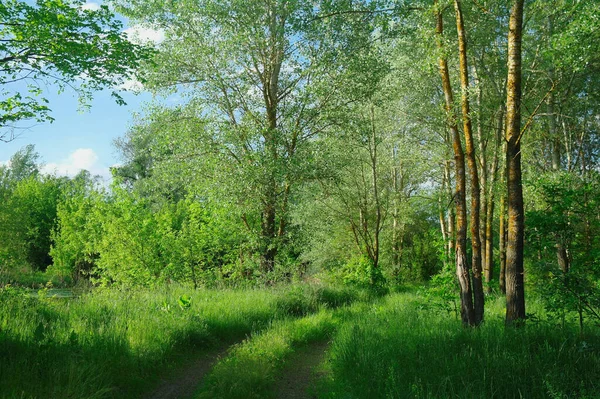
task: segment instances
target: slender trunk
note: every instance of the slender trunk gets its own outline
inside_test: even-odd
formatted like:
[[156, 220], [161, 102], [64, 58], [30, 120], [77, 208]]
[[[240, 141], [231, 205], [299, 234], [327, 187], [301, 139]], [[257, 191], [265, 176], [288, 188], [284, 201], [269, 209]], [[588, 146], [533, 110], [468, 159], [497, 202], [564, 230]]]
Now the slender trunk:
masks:
[[264, 273], [271, 273], [274, 269], [274, 265], [277, 252], [277, 248], [275, 240], [276, 230], [276, 211], [274, 197], [274, 191], [269, 190], [266, 195], [266, 200], [263, 205], [261, 229], [262, 244], [261, 253], [261, 268]]
[[494, 270], [493, 251], [493, 239], [494, 235], [493, 228], [493, 218], [495, 207], [494, 198], [493, 200], [493, 193], [491, 198], [487, 207], [486, 219], [485, 248], [484, 266], [485, 274], [485, 278], [486, 290], [487, 294], [491, 294], [492, 290], [491, 282], [493, 277]]
[[[561, 141], [558, 132], [554, 104], [555, 99], [554, 93], [552, 90], [548, 96], [547, 103], [548, 125], [550, 138], [552, 145], [551, 162], [552, 170], [557, 171], [561, 168]], [[552, 68], [549, 72], [550, 77], [552, 80], [554, 74]]]
[[[276, 162], [279, 156], [277, 140], [278, 130], [279, 77], [281, 70], [284, 53], [283, 48], [284, 44], [282, 34], [285, 20], [283, 16], [279, 22], [276, 10], [270, 10], [269, 17], [270, 17], [269, 36], [270, 56], [269, 61], [262, 76], [263, 95], [266, 112], [267, 126], [264, 134], [265, 146], [265, 154], [271, 161]], [[267, 274], [273, 271], [278, 250], [278, 243], [277, 236], [282, 237], [285, 233], [285, 215], [280, 215], [279, 232], [277, 228], [277, 171], [269, 170], [264, 190], [261, 230], [261, 270]]]
[[[494, 150], [494, 156], [491, 167], [488, 185], [486, 223], [485, 245], [484, 268], [485, 280], [488, 294], [491, 293], [491, 283], [494, 273], [493, 239], [494, 239], [493, 221], [495, 206], [495, 194], [494, 187], [497, 181], [498, 171], [500, 147], [503, 135], [503, 131], [504, 107], [501, 106], [498, 111], [496, 130], [496, 142]], [[500, 233], [503, 241], [503, 232]]]
[[480, 324], [483, 320], [484, 314], [484, 296], [482, 274], [482, 257], [480, 233], [480, 186], [473, 134], [472, 123], [470, 114], [469, 81], [467, 54], [467, 42], [462, 11], [459, 0], [455, 0], [454, 3], [456, 14], [456, 18], [459, 48], [459, 55], [461, 90], [461, 99], [463, 122], [463, 128], [465, 137], [466, 151], [470, 173], [471, 193], [471, 228], [473, 288], [474, 300], [474, 313], [475, 317], [474, 321], [476, 325]]
[[523, 254], [524, 232], [524, 209], [521, 167], [521, 97], [522, 93], [521, 82], [522, 77], [521, 68], [522, 53], [521, 48], [524, 0], [514, 0], [509, 21], [508, 50], [507, 109], [506, 133], [507, 147], [506, 155], [507, 169], [508, 232], [507, 243], [506, 276], [506, 325], [518, 325], [524, 323], [526, 315], [525, 309]]
[[[449, 239], [448, 234], [446, 222], [445, 212], [444, 205], [444, 199], [443, 192], [440, 192], [438, 199], [438, 213], [440, 226], [442, 237], [444, 244], [444, 248], [445, 256], [443, 260], [444, 266], [445, 268], [448, 264], [447, 249], [447, 243]], [[445, 186], [445, 180], [443, 184]], [[445, 187], [442, 188], [445, 189]]]
[[[561, 168], [561, 141], [558, 133], [555, 106], [555, 98], [554, 91], [551, 90], [547, 99], [547, 112], [549, 136], [552, 144], [551, 162], [552, 170], [557, 173]], [[563, 273], [567, 273], [569, 269], [569, 262], [566, 249], [563, 243], [558, 238], [555, 244], [558, 264]], [[548, 34], [551, 38], [553, 31], [553, 21], [551, 15], [548, 19]], [[554, 68], [551, 66], [548, 72], [549, 79], [554, 83]]]
[[449, 265], [448, 248], [448, 243], [450, 240], [447, 222], [445, 206], [445, 192], [447, 187], [450, 183], [446, 180], [446, 166], [444, 166], [443, 174], [442, 179], [442, 186], [440, 192], [438, 196], [438, 214], [440, 226], [442, 237], [444, 244], [444, 260], [443, 258], [444, 268], [445, 268]]
[[[502, 293], [506, 295], [506, 226], [506, 194], [502, 194], [500, 201], [499, 220], [499, 253], [500, 257], [499, 284], [499, 288]], [[502, 182], [504, 182], [506, 174], [507, 173], [503, 172]]]
[[[456, 239], [455, 231], [456, 223], [455, 212], [455, 208], [450, 207], [448, 211], [447, 222], [448, 241], [447, 242], [447, 259], [450, 260], [454, 258], [455, 238]], [[445, 162], [445, 172], [447, 184], [447, 190], [448, 198], [452, 200], [453, 196], [452, 183], [450, 167], [450, 161]]]
[[392, 160], [393, 164], [392, 171], [392, 181], [394, 198], [393, 200], [392, 223], [392, 265], [395, 269], [399, 266], [398, 247], [398, 226], [399, 222], [398, 195], [398, 167], [396, 166], [397, 158], [397, 148], [394, 146], [392, 149]]
[[468, 266], [466, 238], [467, 234], [466, 189], [466, 179], [464, 154], [456, 120], [453, 109], [453, 98], [447, 62], [443, 54], [443, 20], [441, 11], [437, 11], [437, 17], [436, 32], [438, 40], [438, 46], [440, 51], [439, 66], [445, 100], [445, 107], [452, 138], [455, 161], [456, 175], [456, 191], [455, 195], [456, 213], [456, 246], [455, 251], [456, 271], [460, 287], [461, 307], [461, 318], [464, 325], [476, 325], [471, 282]]
[[376, 270], [379, 264], [380, 241], [380, 235], [382, 216], [382, 208], [379, 194], [378, 181], [377, 164], [378, 160], [377, 147], [378, 146], [376, 134], [374, 106], [371, 106], [371, 126], [372, 130], [371, 141], [371, 167], [373, 192], [376, 210], [376, 216], [374, 229], [373, 252], [373, 268]]
[[394, 268], [400, 268], [399, 246], [398, 223], [398, 217], [396, 212], [394, 211], [393, 217], [392, 236], [392, 264]]
[[[493, 204], [490, 197], [493, 193], [493, 190], [490, 190], [488, 165], [487, 142], [483, 136], [483, 131], [481, 115], [477, 118], [476, 136], [479, 143], [480, 175], [481, 210], [480, 237], [482, 244], [482, 265], [484, 276], [486, 293], [490, 294], [491, 290], [490, 282], [492, 271], [488, 262], [488, 257], [490, 254], [488, 246], [488, 239], [493, 231], [489, 221], [490, 209], [493, 217]], [[478, 110], [481, 112], [482, 96], [481, 84], [478, 77], [477, 68], [473, 67], [473, 75], [477, 91], [476, 101]]]
[[[276, 228], [277, 198], [276, 187], [277, 187], [275, 171], [269, 171], [264, 193], [261, 227], [261, 237], [262, 241], [261, 250], [261, 268], [264, 273], [271, 273], [274, 269], [274, 265], [277, 252], [276, 237], [277, 233]], [[269, 90], [265, 96], [267, 105], [267, 117], [268, 129], [265, 135], [265, 149], [268, 155], [271, 159], [276, 160], [278, 156], [277, 149], [277, 141], [276, 136], [277, 132], [277, 111], [275, 103], [272, 99], [274, 94]]]

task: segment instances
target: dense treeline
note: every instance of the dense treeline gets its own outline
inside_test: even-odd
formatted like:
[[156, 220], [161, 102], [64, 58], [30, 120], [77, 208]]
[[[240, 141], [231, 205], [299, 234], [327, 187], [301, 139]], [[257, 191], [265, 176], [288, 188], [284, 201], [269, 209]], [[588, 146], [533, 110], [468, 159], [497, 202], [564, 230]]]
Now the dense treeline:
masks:
[[[84, 172], [72, 179], [40, 175], [40, 160], [32, 147], [26, 147], [0, 170], [1, 272], [8, 276], [25, 267], [48, 272], [65, 281], [89, 280], [98, 285], [155, 285], [174, 281], [202, 286], [272, 283], [323, 273], [341, 281], [384, 290], [402, 283], [426, 281], [437, 275], [461, 296], [463, 322], [477, 326], [484, 318], [484, 292], [505, 291], [509, 299], [508, 322], [525, 318], [522, 265], [526, 283], [545, 295], [549, 308], [561, 315], [570, 310], [600, 320], [600, 194], [599, 157], [600, 5], [574, 0], [537, 1], [326, 1], [322, 2], [209, 0], [196, 2], [115, 1], [116, 8], [134, 22], [165, 31], [165, 38], [137, 69], [144, 88], [158, 95], [178, 95], [177, 105], [152, 104], [117, 145], [123, 164], [112, 169], [113, 181], [107, 188]], [[459, 284], [447, 277], [456, 267]]]

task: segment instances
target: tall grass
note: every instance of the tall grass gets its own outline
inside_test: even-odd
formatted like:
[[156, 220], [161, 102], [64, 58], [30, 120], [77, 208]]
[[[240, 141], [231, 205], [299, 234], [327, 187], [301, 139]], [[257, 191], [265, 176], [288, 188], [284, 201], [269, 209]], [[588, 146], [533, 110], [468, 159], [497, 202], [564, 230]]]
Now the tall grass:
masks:
[[327, 398], [594, 398], [600, 397], [600, 335], [598, 331], [589, 331], [586, 337], [579, 336], [576, 327], [561, 330], [549, 322], [531, 321], [522, 329], [506, 329], [503, 322], [502, 301], [498, 300], [487, 305], [487, 320], [479, 329], [464, 329], [456, 318], [446, 313], [437, 312], [424, 305], [423, 298], [406, 294], [396, 294], [343, 326], [335, 337], [329, 356], [330, 376], [321, 382], [320, 397]]
[[297, 347], [312, 341], [325, 340], [335, 330], [336, 322], [331, 311], [324, 310], [301, 319], [278, 321], [272, 327], [263, 333], [255, 336], [232, 349], [228, 356], [218, 363], [207, 377], [201, 389], [196, 397], [203, 399], [221, 398], [234, 399], [245, 399], [270, 397], [271, 389], [279, 370], [283, 367], [285, 358], [291, 354]]
[[284, 367], [287, 358], [298, 349], [310, 343], [330, 340], [340, 325], [366, 309], [367, 305], [363, 303], [357, 303], [350, 307], [334, 310], [328, 309], [325, 305], [318, 312], [299, 319], [285, 319], [274, 322], [270, 328], [255, 334], [233, 348], [228, 355], [217, 364], [205, 380], [196, 397], [200, 399], [209, 399], [213, 398], [234, 399], [266, 398], [273, 397], [274, 393], [273, 389], [278, 375]]
[[246, 336], [269, 325], [274, 320], [289, 317], [293, 308], [304, 315], [313, 311], [312, 304], [324, 301], [316, 296], [324, 290], [310, 288], [247, 290], [202, 290], [196, 291], [181, 287], [158, 290], [105, 290], [71, 299], [32, 298], [12, 289], [0, 289], [0, 397], [6, 398], [135, 398], [147, 391], [173, 358], [173, 354], [206, 348], [219, 341], [241, 340]]

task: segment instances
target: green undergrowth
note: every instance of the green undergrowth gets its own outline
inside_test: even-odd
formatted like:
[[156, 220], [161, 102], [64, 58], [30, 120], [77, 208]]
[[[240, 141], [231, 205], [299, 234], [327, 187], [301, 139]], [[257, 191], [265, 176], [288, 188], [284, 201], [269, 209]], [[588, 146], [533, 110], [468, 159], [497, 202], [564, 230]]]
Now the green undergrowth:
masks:
[[414, 294], [394, 294], [344, 324], [335, 335], [328, 356], [327, 377], [320, 381], [318, 389], [320, 398], [566, 398], [600, 398], [600, 331], [589, 330], [582, 337], [575, 326], [562, 329], [544, 319], [543, 312], [530, 302], [530, 310], [536, 311], [537, 317], [530, 320], [524, 328], [504, 328], [503, 299], [491, 300], [486, 306], [486, 322], [478, 329], [463, 328], [454, 315], [428, 306], [424, 298]]
[[257, 290], [193, 290], [183, 287], [169, 287], [159, 290], [132, 290], [104, 289], [70, 299], [29, 296], [24, 291], [8, 288], [0, 290], [0, 384], [3, 398], [129, 398], [142, 397], [165, 370], [173, 366], [173, 361], [182, 361], [181, 354], [197, 352], [221, 342], [235, 342], [270, 325], [275, 321], [313, 312], [320, 307], [334, 307], [358, 298], [358, 292], [322, 286], [294, 286]]
[[329, 340], [342, 322], [367, 305], [359, 303], [349, 308], [334, 310], [323, 308], [317, 313], [298, 319], [287, 319], [274, 322], [270, 328], [262, 332], [256, 334], [234, 347], [225, 358], [220, 361], [206, 378], [196, 397], [201, 399], [218, 398], [236, 399], [263, 398], [273, 397], [273, 388], [278, 374], [283, 368], [286, 360], [293, 352], [309, 343]]
[[38, 289], [43, 288], [50, 284], [55, 287], [66, 287], [65, 282], [61, 279], [48, 273], [40, 271], [32, 271], [25, 267], [21, 269], [17, 268], [2, 268], [0, 265], [0, 287], [8, 285], [27, 288]]

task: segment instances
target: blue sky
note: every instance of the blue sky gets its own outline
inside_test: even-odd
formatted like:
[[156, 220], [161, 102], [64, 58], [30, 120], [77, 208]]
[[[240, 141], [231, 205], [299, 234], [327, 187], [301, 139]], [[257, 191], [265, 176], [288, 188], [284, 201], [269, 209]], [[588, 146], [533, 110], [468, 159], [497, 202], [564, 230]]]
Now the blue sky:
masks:
[[[126, 106], [118, 106], [108, 91], [96, 92], [89, 111], [80, 112], [76, 93], [68, 90], [58, 95], [56, 87], [49, 86], [44, 96], [49, 100], [55, 122], [38, 124], [31, 122], [26, 122], [21, 125], [27, 128], [18, 130], [18, 137], [7, 143], [0, 142], [0, 164], [6, 163], [15, 152], [29, 144], [34, 144], [46, 165], [44, 170], [49, 173], [53, 172], [60, 175], [74, 175], [83, 168], [88, 169], [93, 174], [99, 174], [107, 179], [109, 175], [108, 168], [119, 162], [118, 156], [112, 144], [115, 139], [125, 134], [133, 119], [132, 113], [143, 111], [143, 105], [153, 99], [149, 93], [135, 94], [131, 92], [123, 92], [122, 95], [126, 102]], [[136, 27], [128, 27], [126, 22], [121, 18], [125, 23], [126, 30], [139, 38], [158, 42], [164, 37], [161, 33], [151, 29]], [[99, 2], [88, 1], [85, 7], [96, 8]]]

